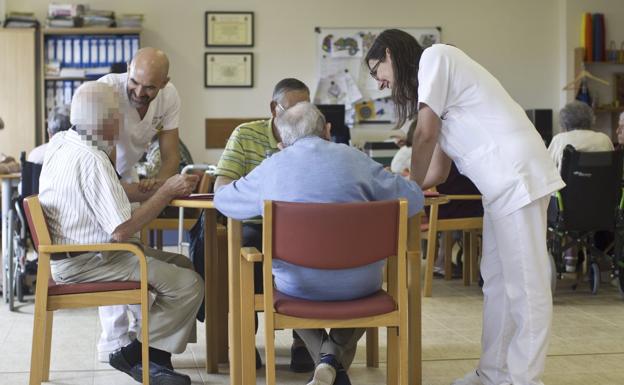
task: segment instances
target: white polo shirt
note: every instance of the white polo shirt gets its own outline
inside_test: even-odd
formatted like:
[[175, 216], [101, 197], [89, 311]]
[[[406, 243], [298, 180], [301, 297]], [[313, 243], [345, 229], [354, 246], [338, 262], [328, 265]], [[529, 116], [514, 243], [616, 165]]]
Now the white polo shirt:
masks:
[[159, 92], [157, 96], [149, 105], [147, 112], [142, 120], [137, 111], [130, 103], [127, 91], [127, 73], [121, 74], [110, 74], [102, 77], [98, 81], [110, 84], [115, 87], [119, 95], [120, 105], [120, 111], [123, 116], [123, 122], [120, 128], [119, 138], [116, 148], [116, 167], [125, 182], [132, 182], [138, 179], [134, 170], [134, 166], [141, 158], [146, 151], [152, 139], [157, 132], [175, 129], [179, 127], [179, 118], [181, 101], [175, 86], [170, 82]]
[[40, 176], [39, 197], [47, 222], [52, 242], [56, 244], [85, 244], [110, 242], [112, 233], [121, 224], [131, 218], [131, 205], [118, 179], [114, 168], [106, 153], [85, 142], [75, 130], [69, 130], [55, 134], [50, 141], [45, 155], [43, 168]]
[[419, 83], [418, 94], [419, 102], [428, 105], [443, 121], [439, 143], [444, 152], [456, 163], [458, 170], [472, 180], [483, 196], [484, 208], [495, 218], [500, 218], [542, 197], [560, 189], [565, 185], [547, 151], [541, 138], [524, 111], [511, 97], [494, 76], [456, 47], [440, 44], [436, 44], [424, 50], [419, 65], [418, 79]]

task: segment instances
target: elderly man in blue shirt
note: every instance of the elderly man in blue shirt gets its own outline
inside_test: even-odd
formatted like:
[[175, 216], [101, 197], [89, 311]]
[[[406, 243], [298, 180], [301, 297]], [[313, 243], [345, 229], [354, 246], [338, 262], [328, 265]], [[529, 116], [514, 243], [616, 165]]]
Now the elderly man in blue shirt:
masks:
[[[329, 141], [329, 126], [318, 109], [310, 102], [300, 102], [276, 117], [276, 126], [282, 139], [284, 149], [264, 161], [246, 176], [217, 190], [215, 197], [215, 207], [227, 216], [240, 220], [262, 215], [264, 200], [274, 200], [296, 202], [349, 202], [385, 200], [403, 198], [408, 199], [409, 215], [414, 215], [422, 209], [424, 201], [423, 193], [417, 184], [387, 171], [379, 164], [357, 149]], [[312, 300], [348, 300], [369, 295], [379, 290], [382, 284], [383, 261], [352, 269], [334, 270], [323, 270], [301, 267], [277, 260], [273, 260], [273, 273], [277, 289], [290, 296]], [[340, 385], [351, 384], [346, 372], [353, 359], [358, 341], [365, 329], [333, 329], [328, 333], [323, 329], [296, 330], [305, 343], [316, 365], [314, 374], [308, 385]]]

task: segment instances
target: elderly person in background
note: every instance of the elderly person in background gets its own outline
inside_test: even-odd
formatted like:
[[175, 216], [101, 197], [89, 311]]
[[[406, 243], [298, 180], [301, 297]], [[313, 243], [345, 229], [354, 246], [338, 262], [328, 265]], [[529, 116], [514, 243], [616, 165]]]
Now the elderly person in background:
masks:
[[[274, 154], [252, 170], [249, 174], [218, 189], [215, 195], [215, 207], [226, 216], [241, 220], [262, 215], [263, 200], [274, 200], [296, 202], [350, 202], [384, 200], [406, 198], [409, 203], [409, 216], [415, 215], [423, 206], [423, 193], [416, 184], [390, 172], [357, 149], [329, 141], [329, 128], [321, 112], [310, 102], [300, 102], [276, 116], [275, 121], [284, 149]], [[310, 300], [347, 300], [363, 297], [375, 292], [382, 286], [383, 261], [354, 269], [332, 270], [311, 269], [274, 260], [273, 267], [276, 288], [287, 295]], [[298, 329], [297, 333], [302, 338], [316, 365], [313, 377], [308, 385], [345, 385], [350, 384], [346, 371], [352, 363], [358, 341], [365, 329], [330, 329], [329, 334], [323, 329]]]
[[572, 145], [577, 151], [591, 152], [598, 151], [612, 151], [614, 148], [611, 140], [605, 133], [597, 132], [592, 129], [595, 119], [592, 108], [585, 103], [578, 101], [574, 101], [567, 104], [559, 113], [559, 122], [562, 132], [554, 136], [548, 148], [548, 151], [555, 163], [558, 169], [561, 169], [561, 161], [564, 148], [568, 145]]
[[[134, 236], [161, 211], [174, 197], [191, 193], [197, 183], [197, 176], [175, 175], [169, 178], [135, 211], [131, 213], [131, 204], [109, 157], [113, 150], [119, 131], [119, 101], [113, 87], [105, 83], [87, 82], [78, 88], [72, 99], [71, 112], [72, 129], [59, 133], [52, 138], [47, 149], [41, 174], [39, 198], [50, 229], [50, 235], [54, 244], [93, 244], [111, 242], [140, 242]], [[203, 280], [193, 271], [191, 262], [182, 255], [144, 248], [147, 257], [149, 286], [156, 298], [149, 310], [150, 358], [150, 384], [189, 385], [190, 377], [172, 370], [171, 353], [183, 353], [195, 327], [195, 315], [203, 299]], [[105, 281], [140, 281], [139, 259], [125, 251], [112, 252], [62, 253], [51, 255], [52, 278], [59, 283], [71, 283]], [[141, 345], [139, 337], [109, 355], [109, 363], [141, 383]]]
[[616, 133], [617, 133], [618, 146], [620, 147], [624, 146], [624, 112], [622, 112], [619, 117], [619, 120], [617, 129]]
[[[65, 105], [60, 105], [52, 108], [48, 115], [47, 128], [48, 135], [50, 140], [56, 133], [68, 130], [71, 126], [70, 119], [70, 113], [69, 106]], [[28, 154], [27, 161], [32, 163], [43, 164], [45, 152], [48, 144], [46, 143], [36, 147]]]

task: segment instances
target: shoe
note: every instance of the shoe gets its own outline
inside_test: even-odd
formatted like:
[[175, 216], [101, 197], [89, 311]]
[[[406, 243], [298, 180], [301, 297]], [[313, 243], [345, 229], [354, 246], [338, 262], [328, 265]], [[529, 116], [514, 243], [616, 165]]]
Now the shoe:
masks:
[[262, 360], [259, 352], [257, 348], [255, 350], [255, 363], [256, 369], [258, 369], [262, 368], [263, 364], [262, 365]]
[[452, 385], [483, 385], [477, 370], [475, 370], [468, 373], [462, 378], [454, 380], [451, 384]]
[[[175, 371], [150, 361], [149, 365], [150, 381], [149, 380], [150, 385], [191, 385], [191, 380], [189, 376]], [[109, 362], [112, 367], [129, 375], [136, 381], [140, 383], [142, 382], [142, 362], [130, 367], [120, 349], [110, 354], [109, 358]]]
[[345, 369], [341, 369], [336, 372], [336, 376], [334, 381], [334, 385], [351, 385], [351, 383], [347, 373]]
[[301, 373], [310, 372], [314, 370], [315, 366], [314, 362], [307, 349], [304, 345], [297, 345], [297, 347], [294, 343], [291, 347], [291, 357], [290, 368], [292, 372]]
[[330, 364], [322, 362], [316, 366], [312, 379], [306, 385], [333, 385], [336, 378], [336, 368]]

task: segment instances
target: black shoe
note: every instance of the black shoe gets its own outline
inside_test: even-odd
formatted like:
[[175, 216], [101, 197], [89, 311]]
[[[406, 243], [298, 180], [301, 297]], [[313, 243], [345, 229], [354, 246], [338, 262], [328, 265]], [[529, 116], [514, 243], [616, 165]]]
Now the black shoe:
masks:
[[314, 370], [315, 366], [314, 362], [307, 349], [304, 344], [299, 346], [291, 345], [291, 358], [290, 367], [291, 371], [298, 373], [302, 373], [309, 372]]
[[334, 385], [351, 385], [351, 383], [347, 373], [345, 369], [341, 369], [336, 372], [336, 376], [334, 381]]
[[[150, 381], [150, 385], [191, 385], [191, 378], [187, 375], [179, 373], [150, 361], [149, 365]], [[109, 355], [109, 362], [112, 367], [129, 375], [136, 381], [142, 383], [142, 362], [131, 367], [124, 357], [120, 349]]]
[[255, 350], [255, 357], [256, 365], [256, 369], [260, 369], [263, 366], [260, 354], [257, 348]]

